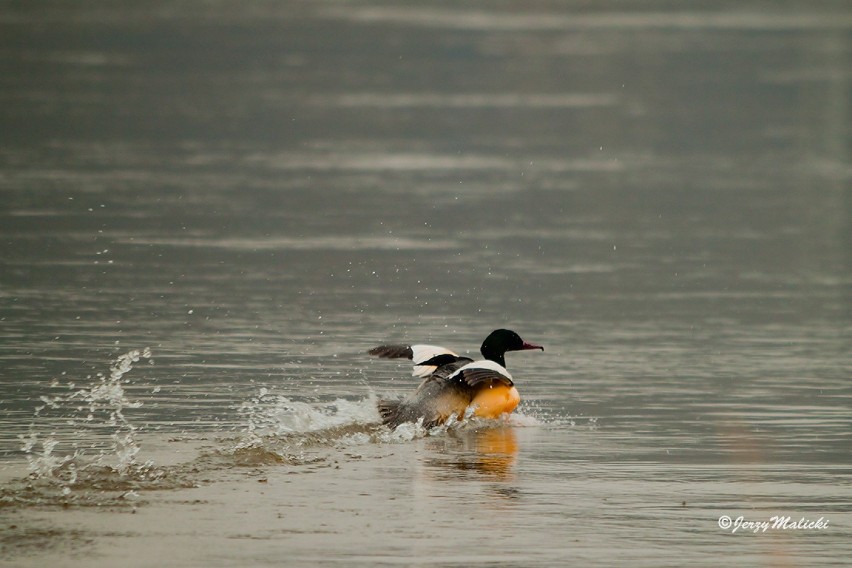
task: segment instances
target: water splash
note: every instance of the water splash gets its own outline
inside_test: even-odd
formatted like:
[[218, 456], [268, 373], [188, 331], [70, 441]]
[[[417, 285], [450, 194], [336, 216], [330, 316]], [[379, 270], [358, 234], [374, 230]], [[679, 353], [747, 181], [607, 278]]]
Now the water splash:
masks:
[[[443, 424], [429, 428], [423, 427], [423, 420], [401, 424], [392, 430], [381, 424], [374, 394], [354, 400], [340, 398], [328, 401], [296, 400], [288, 396], [276, 394], [264, 386], [236, 409], [244, 419], [240, 437], [227, 453], [240, 466], [257, 466], [281, 464], [292, 465], [320, 465], [337, 455], [338, 450], [373, 444], [402, 444], [426, 437], [441, 437], [452, 432], [494, 427], [495, 420], [475, 418], [473, 407], [460, 416], [453, 415]], [[512, 421], [504, 420], [505, 424], [516, 424]]]
[[243, 431], [247, 442], [270, 436], [285, 436], [290, 434], [318, 432], [350, 425], [373, 423], [379, 421], [374, 396], [359, 400], [349, 400], [340, 398], [326, 402], [299, 401], [285, 396], [271, 393], [267, 388], [263, 387], [253, 396], [239, 406], [238, 411], [243, 417], [245, 424]]
[[496, 420], [477, 418], [472, 407], [460, 416], [453, 414], [442, 424], [429, 428], [423, 427], [423, 420], [401, 424], [392, 430], [380, 424], [375, 395], [353, 400], [339, 398], [331, 401], [296, 400], [290, 397], [273, 393], [264, 386], [236, 409], [243, 418], [242, 434], [232, 450], [239, 464], [258, 465], [265, 463], [286, 463], [291, 464], [314, 463], [319, 449], [342, 448], [370, 444], [389, 444], [404, 443], [424, 437], [439, 437], [451, 432], [492, 428], [499, 423], [517, 427], [539, 426], [541, 422], [533, 416], [514, 414]]
[[230, 451], [238, 465], [250, 466], [277, 463], [300, 465], [316, 463], [325, 460], [317, 452], [346, 444], [345, 440], [351, 437], [365, 436], [369, 439], [380, 426], [375, 397], [371, 395], [364, 399], [352, 400], [340, 398], [330, 401], [296, 400], [290, 397], [273, 393], [264, 387], [237, 408], [244, 424], [240, 438]]
[[[140, 448], [137, 438], [137, 427], [131, 423], [125, 415], [125, 410], [141, 407], [142, 403], [128, 399], [125, 386], [130, 381], [124, 377], [141, 358], [150, 360], [152, 355], [149, 348], [127, 351], [112, 362], [108, 374], [98, 373], [92, 386], [79, 388], [73, 382], [66, 385], [70, 392], [52, 396], [40, 396], [42, 404], [36, 407], [27, 435], [21, 437], [21, 450], [25, 453], [31, 478], [52, 480], [61, 484], [63, 494], [67, 495], [78, 481], [82, 470], [92, 468], [106, 468], [124, 477], [133, 470], [149, 469], [151, 464], [139, 464], [137, 458]], [[58, 387], [58, 381], [50, 386]]]

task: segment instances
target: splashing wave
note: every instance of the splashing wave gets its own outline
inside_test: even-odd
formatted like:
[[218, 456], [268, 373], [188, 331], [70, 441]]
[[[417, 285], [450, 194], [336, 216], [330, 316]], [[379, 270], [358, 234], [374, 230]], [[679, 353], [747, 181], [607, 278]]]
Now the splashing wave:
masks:
[[[140, 449], [137, 439], [137, 429], [123, 413], [127, 409], [140, 407], [142, 403], [128, 399], [123, 385], [125, 376], [140, 359], [151, 359], [151, 350], [147, 349], [127, 351], [113, 361], [107, 374], [97, 373], [98, 381], [89, 387], [76, 388], [74, 382], [68, 385], [70, 392], [53, 396], [40, 396], [42, 405], [36, 407], [27, 435], [21, 436], [22, 450], [26, 456], [31, 478], [55, 478], [69, 487], [76, 482], [81, 466], [109, 467], [121, 474], [126, 474], [139, 465], [136, 459]], [[64, 426], [62, 434], [51, 428], [48, 434], [42, 430], [46, 427], [55, 427], [59, 422]]]
[[[65, 385], [69, 392], [41, 397], [27, 435], [21, 437], [22, 449], [27, 459], [28, 475], [0, 489], [0, 506], [135, 506], [143, 501], [143, 491], [185, 488], [207, 483], [214, 479], [245, 475], [245, 469], [279, 465], [299, 467], [325, 467], [362, 446], [373, 444], [398, 444], [429, 436], [438, 438], [457, 432], [493, 428], [496, 421], [478, 419], [470, 412], [432, 429], [424, 428], [421, 422], [403, 424], [392, 430], [380, 424], [374, 394], [361, 399], [308, 400], [277, 394], [263, 387], [236, 407], [242, 425], [237, 436], [219, 435], [204, 442], [176, 438], [168, 439], [168, 455], [180, 454], [173, 444], [188, 441], [193, 452], [187, 461], [173, 465], [155, 465], [153, 460], [140, 461], [140, 430], [124, 412], [143, 404], [128, 397], [125, 387], [130, 381], [126, 376], [140, 360], [152, 358], [151, 350], [130, 350], [114, 360], [106, 374], [97, 374], [92, 384], [80, 387], [72, 383]], [[516, 414], [506, 418], [504, 425], [519, 427], [541, 425], [540, 421], [532, 415]]]

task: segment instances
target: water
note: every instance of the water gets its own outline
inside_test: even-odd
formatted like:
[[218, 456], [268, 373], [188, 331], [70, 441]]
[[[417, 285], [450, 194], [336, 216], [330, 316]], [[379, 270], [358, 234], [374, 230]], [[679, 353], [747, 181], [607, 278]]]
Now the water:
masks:
[[[788, 6], [708, 3], [589, 6], [580, 3], [408, 4], [299, 2], [68, 5], [6, 6], [0, 14], [0, 462], [0, 565], [384, 565], [717, 565], [721, 557], [747, 565], [844, 565], [852, 552], [852, 445], [849, 91], [851, 9], [843, 2]], [[393, 433], [377, 425], [376, 399], [414, 388], [406, 365], [370, 359], [365, 350], [386, 341], [430, 342], [473, 354], [489, 330], [511, 327], [547, 351], [509, 354], [507, 361], [523, 398], [518, 412], [505, 423], [467, 421], [429, 432], [410, 424]], [[719, 528], [722, 515], [761, 523], [777, 515], [829, 521], [826, 528], [752, 531]]]

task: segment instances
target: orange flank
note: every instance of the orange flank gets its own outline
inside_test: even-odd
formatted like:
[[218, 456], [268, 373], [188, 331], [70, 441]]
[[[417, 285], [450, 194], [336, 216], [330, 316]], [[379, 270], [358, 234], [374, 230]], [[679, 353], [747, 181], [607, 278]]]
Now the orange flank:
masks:
[[520, 401], [520, 396], [517, 390], [514, 386], [509, 386], [497, 381], [493, 381], [479, 389], [470, 404], [475, 406], [475, 415], [484, 418], [497, 418], [503, 414], [512, 412], [518, 405]]

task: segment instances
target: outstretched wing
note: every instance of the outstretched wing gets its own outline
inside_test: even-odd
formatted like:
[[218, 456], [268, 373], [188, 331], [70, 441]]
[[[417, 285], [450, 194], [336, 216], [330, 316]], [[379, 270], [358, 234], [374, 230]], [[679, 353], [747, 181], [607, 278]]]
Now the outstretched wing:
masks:
[[451, 374], [448, 378], [451, 381], [459, 381], [464, 383], [471, 387], [487, 381], [496, 381], [509, 386], [513, 386], [513, 382], [511, 374], [502, 366], [495, 362], [490, 360], [481, 360], [466, 364]]
[[[378, 346], [369, 350], [369, 354], [383, 358], [394, 359], [404, 358], [412, 360], [414, 364], [412, 375], [420, 377], [428, 377], [442, 364], [458, 357], [456, 353], [443, 347], [423, 344], [407, 345], [390, 344]], [[444, 358], [440, 356], [449, 356], [449, 358]]]
[[373, 348], [368, 351], [368, 354], [380, 357], [381, 358], [396, 359], [400, 358], [413, 359], [413, 351], [411, 346], [405, 345], [382, 345]]

